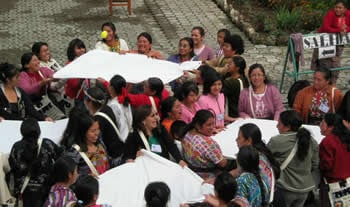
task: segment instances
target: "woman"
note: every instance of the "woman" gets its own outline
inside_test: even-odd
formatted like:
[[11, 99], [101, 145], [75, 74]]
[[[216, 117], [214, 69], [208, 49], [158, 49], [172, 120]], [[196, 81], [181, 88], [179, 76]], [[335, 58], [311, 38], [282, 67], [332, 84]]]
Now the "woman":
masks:
[[133, 132], [129, 134], [125, 144], [125, 151], [123, 157], [125, 161], [129, 162], [135, 159], [139, 149], [145, 149], [152, 152], [157, 154], [169, 160], [169, 152], [178, 164], [185, 166], [186, 164], [183, 160], [178, 149], [164, 127], [158, 123], [159, 119], [158, 115], [152, 107], [148, 105], [142, 105], [137, 108], [134, 112], [133, 123]]
[[35, 42], [32, 47], [32, 52], [39, 58], [40, 62], [40, 66], [43, 67], [49, 68], [55, 72], [61, 69], [62, 67], [59, 65], [55, 59], [51, 58], [51, 56], [48, 45], [46, 42]]
[[227, 37], [231, 35], [229, 30], [228, 30], [224, 28], [219, 30], [218, 29], [217, 36], [217, 40], [218, 46], [216, 50], [215, 51], [215, 58], [218, 58], [223, 55], [223, 49], [224, 41], [225, 37]]
[[[332, 9], [326, 14], [324, 18], [321, 26], [318, 30], [319, 33], [346, 33], [350, 31], [350, 11], [346, 7], [347, 1], [343, 0], [336, 0], [334, 9]], [[314, 70], [322, 68], [337, 68], [341, 67], [341, 63], [340, 59], [343, 52], [344, 46], [342, 45], [336, 45], [336, 55], [335, 57], [319, 59], [319, 52], [318, 48], [314, 49], [313, 56], [312, 54], [311, 68]], [[332, 77], [330, 82], [335, 86], [337, 80], [339, 76], [339, 71], [332, 71]]]
[[170, 199], [170, 189], [166, 183], [162, 182], [152, 182], [147, 185], [145, 189], [144, 196], [146, 203], [146, 207], [167, 207], [167, 204]]
[[195, 26], [197, 27], [193, 27], [191, 31], [191, 38], [193, 39], [194, 45], [194, 52], [197, 57], [198, 55], [198, 59], [203, 61], [210, 60], [214, 58], [214, 53], [212, 49], [206, 45], [205, 45], [203, 41], [204, 41], [205, 32], [203, 28], [199, 26]]
[[259, 153], [254, 147], [250, 146], [242, 146], [239, 150], [237, 157], [238, 167], [241, 172], [240, 176], [236, 179], [238, 188], [237, 192], [237, 196], [247, 199], [251, 206], [256, 207], [263, 207], [268, 205], [269, 201], [269, 190], [261, 175], [259, 167]]
[[[180, 39], [178, 47], [178, 54], [170, 56], [167, 60], [171, 62], [177, 63], [181, 63], [187, 61], [197, 61], [198, 59], [194, 52], [194, 44], [192, 38], [188, 37], [183, 37], [185, 38]], [[180, 85], [185, 81], [189, 79], [192, 79], [192, 75], [189, 71], [184, 71], [184, 75], [180, 78], [169, 83], [171, 87], [173, 92], [175, 92]]]
[[[320, 125], [321, 133], [325, 138], [321, 142], [319, 146], [320, 169], [322, 177], [328, 182], [326, 183], [332, 183], [344, 180], [350, 177], [350, 167], [348, 163], [348, 159], [350, 156], [350, 131], [343, 124], [342, 118], [339, 115], [331, 113], [326, 113]], [[329, 206], [328, 193], [326, 186], [321, 185], [321, 191], [320, 193], [323, 206]]]
[[0, 79], [2, 83], [0, 85], [1, 88], [0, 93], [0, 118], [8, 120], [22, 120], [26, 118], [31, 117], [41, 121], [45, 120], [49, 121], [53, 119], [45, 116], [34, 108], [32, 103], [30, 99], [26, 93], [22, 89], [18, 87], [19, 83], [19, 72], [14, 65], [6, 63], [0, 63]]
[[[9, 164], [11, 168], [11, 172], [14, 176], [14, 187], [15, 197], [18, 199], [22, 198], [24, 207], [42, 207], [49, 191], [51, 177], [54, 164], [63, 151], [53, 142], [49, 139], [39, 139], [41, 131], [38, 122], [34, 119], [30, 118], [23, 121], [20, 128], [21, 133], [23, 137], [20, 141], [16, 142], [13, 146], [9, 158]], [[29, 179], [27, 185], [23, 184]]]
[[108, 155], [114, 158], [118, 158], [122, 155], [124, 144], [121, 138], [120, 130], [118, 128], [116, 122], [116, 118], [111, 108], [106, 104], [106, 99], [105, 94], [101, 89], [97, 87], [86, 89], [84, 103], [86, 108], [92, 116], [93, 115], [98, 122], [100, 133], [102, 140], [106, 147]]
[[125, 40], [119, 38], [116, 32], [116, 28], [114, 24], [111, 22], [107, 22], [101, 25], [101, 31], [104, 32], [108, 35], [101, 40], [96, 43], [95, 48], [98, 49], [114, 52], [120, 53], [124, 53], [129, 50], [128, 46]]
[[53, 170], [53, 179], [55, 184], [51, 187], [49, 195], [43, 207], [52, 207], [69, 206], [69, 204], [78, 201], [74, 193], [70, 188], [71, 185], [74, 184], [78, 176], [77, 165], [73, 159], [66, 156], [61, 157], [55, 162]]
[[240, 35], [234, 35], [225, 37], [223, 45], [223, 53], [220, 57], [212, 59], [208, 61], [205, 61], [205, 63], [212, 67], [218, 72], [223, 75], [225, 76], [228, 71], [228, 65], [227, 65], [231, 60], [232, 57], [243, 54], [244, 52], [244, 42]]
[[260, 64], [254, 64], [250, 66], [248, 73], [251, 85], [251, 87], [241, 90], [239, 101], [239, 113], [240, 117], [245, 118], [254, 118], [263, 119], [278, 120], [280, 114], [284, 109], [282, 102], [282, 98], [280, 93], [278, 89], [274, 85], [270, 84], [267, 79], [264, 67]]
[[235, 56], [231, 58], [231, 59], [228, 63], [228, 72], [230, 75], [223, 82], [223, 92], [225, 96], [226, 103], [228, 110], [228, 115], [231, 117], [239, 117], [238, 108], [239, 99], [241, 91], [245, 88], [249, 88], [249, 83], [247, 77], [246, 79], [245, 73], [246, 63], [243, 57], [239, 56]]
[[110, 169], [111, 165], [108, 154], [106, 149], [103, 144], [99, 140], [99, 133], [100, 135], [99, 125], [98, 121], [88, 114], [82, 111], [75, 107], [70, 114], [69, 120], [61, 141], [61, 145], [66, 148], [66, 154], [74, 159], [78, 164], [78, 171], [79, 175], [86, 175], [91, 174], [97, 176], [105, 172]]
[[304, 128], [302, 128], [302, 120], [299, 114], [293, 110], [289, 110], [281, 113], [277, 125], [280, 135], [271, 138], [267, 146], [271, 151], [275, 159], [282, 165], [281, 174], [277, 184], [278, 189], [284, 200], [287, 207], [294, 206], [303, 206], [310, 192], [316, 187], [312, 173], [318, 172], [319, 167], [318, 144], [311, 136], [310, 132]]
[[133, 53], [147, 55], [147, 56], [152, 58], [159, 59], [163, 60], [164, 58], [160, 52], [158, 51], [152, 50], [152, 38], [150, 34], [146, 32], [141, 32], [137, 37], [137, 50], [131, 50], [128, 52]]
[[162, 118], [162, 124], [166, 129], [169, 134], [172, 134], [170, 133], [171, 127], [173, 122], [177, 120], [181, 120], [182, 112], [181, 102], [175, 97], [171, 96], [167, 98], [161, 103], [161, 109], [163, 117]]
[[115, 75], [110, 81], [109, 87], [108, 88], [111, 98], [108, 103], [108, 106], [112, 109], [116, 119], [117, 126], [120, 132], [120, 138], [124, 143], [128, 135], [132, 130], [132, 111], [129, 98], [127, 96], [127, 91], [126, 87], [127, 85], [126, 81], [123, 77], [119, 75]]
[[66, 64], [68, 64], [74, 60], [87, 52], [86, 46], [85, 45], [83, 41], [78, 38], [72, 39], [69, 43], [67, 50], [67, 56], [68, 60]]
[[200, 97], [198, 101], [198, 103], [202, 109], [212, 110], [215, 116], [215, 125], [217, 130], [215, 131], [217, 132], [221, 131], [225, 126], [225, 122], [230, 123], [234, 121], [235, 119], [225, 114], [225, 98], [223, 93], [221, 93], [222, 86], [222, 82], [218, 74], [216, 75], [211, 77], [204, 80], [203, 89], [203, 93]]
[[201, 109], [201, 108], [197, 101], [198, 99], [198, 86], [192, 81], [185, 81], [180, 88], [176, 91], [175, 96], [181, 103], [181, 120], [182, 120], [187, 123], [187, 124], [191, 122], [197, 111]]
[[206, 110], [199, 110], [194, 117], [191, 123], [190, 123], [185, 131], [185, 136], [182, 142], [183, 154], [185, 160], [189, 165], [191, 169], [204, 179], [213, 178], [222, 170], [230, 168], [232, 163], [228, 162], [228, 160], [223, 157], [220, 147], [211, 137], [213, 135], [215, 128], [215, 117], [210, 111]]
[[[239, 129], [238, 136], [236, 139], [236, 142], [239, 149], [244, 146], [253, 146], [259, 153], [259, 165], [261, 176], [264, 182], [268, 189], [268, 194], [269, 196], [273, 189], [273, 182], [279, 178], [280, 174], [280, 166], [273, 156], [271, 151], [267, 147], [263, 141], [261, 132], [258, 126], [251, 123], [242, 125]], [[230, 172], [235, 178], [240, 174], [239, 170], [234, 170]], [[270, 202], [272, 202], [272, 197], [270, 197]]]
[[313, 85], [304, 88], [298, 92], [293, 105], [293, 109], [300, 113], [303, 119], [304, 123], [309, 124], [315, 125], [319, 125], [324, 115], [329, 112], [335, 113], [339, 108], [342, 101], [343, 95], [339, 89], [335, 88], [330, 85], [331, 73], [328, 69], [320, 69], [315, 71], [314, 76], [314, 80]]

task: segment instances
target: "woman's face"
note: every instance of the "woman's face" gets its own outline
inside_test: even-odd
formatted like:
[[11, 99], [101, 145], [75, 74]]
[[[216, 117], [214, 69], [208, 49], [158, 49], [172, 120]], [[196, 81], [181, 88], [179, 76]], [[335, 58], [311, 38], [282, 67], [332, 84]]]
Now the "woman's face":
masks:
[[321, 90], [325, 88], [327, 85], [328, 87], [329, 81], [325, 79], [324, 74], [321, 72], [315, 72], [314, 75], [314, 81], [313, 85], [315, 90]]
[[323, 119], [320, 124], [320, 130], [322, 135], [326, 136], [332, 132], [333, 128], [333, 127], [328, 126], [328, 125], [324, 119]]
[[234, 52], [231, 46], [231, 44], [225, 42], [224, 44], [223, 42], [223, 53], [224, 57], [233, 57], [231, 56], [235, 55], [235, 50]]
[[224, 42], [225, 34], [224, 32], [219, 32], [217, 35], [217, 41], [220, 46], [223, 46]]
[[237, 136], [236, 141], [238, 148], [240, 148], [244, 146], [252, 145], [251, 138], [246, 139], [243, 135], [241, 131], [239, 129], [238, 138]]
[[290, 127], [286, 126], [282, 123], [280, 119], [279, 119], [277, 124], [277, 128], [279, 131], [279, 133], [282, 133], [290, 131]]
[[44, 45], [42, 45], [40, 49], [39, 57], [40, 59], [41, 60], [45, 62], [49, 61], [50, 59], [50, 52], [48, 46]]
[[112, 28], [108, 26], [104, 26], [103, 29], [103, 31], [106, 31], [107, 33], [108, 34], [106, 39], [104, 40], [109, 41], [116, 39], [115, 38], [115, 32], [113, 32]]
[[29, 71], [34, 72], [38, 72], [40, 68], [40, 61], [36, 55], [33, 55], [29, 63], [25, 65], [26, 69], [27, 67]]
[[182, 109], [180, 101], [176, 100], [172, 108], [171, 112], [169, 112], [169, 117], [173, 120], [180, 120], [181, 118], [182, 113]]
[[231, 57], [230, 61], [229, 59], [227, 63], [228, 67], [228, 72], [232, 73], [230, 74], [235, 73], [239, 71], [239, 68], [237, 67]]
[[148, 40], [148, 39], [143, 36], [140, 36], [137, 41], [138, 52], [141, 54], [147, 54], [151, 49], [151, 44]]
[[220, 80], [215, 81], [211, 86], [210, 89], [210, 94], [214, 96], [220, 95], [218, 94], [221, 92], [222, 86], [222, 81]]
[[151, 90], [150, 86], [149, 85], [148, 81], [145, 81], [143, 87], [144, 90], [144, 94], [148, 96], [152, 96], [155, 95], [155, 91]]
[[345, 13], [346, 9], [343, 3], [340, 3], [336, 4], [334, 8], [336, 16], [343, 16]]
[[193, 50], [190, 46], [189, 42], [185, 40], [181, 40], [183, 41], [180, 41], [179, 45], [179, 49], [178, 52], [180, 56], [185, 56], [189, 55], [192, 51]]
[[80, 48], [76, 46], [75, 46], [74, 50], [75, 54], [76, 57], [74, 58], [80, 57], [82, 55], [86, 53], [86, 48], [80, 47]]
[[76, 166], [73, 172], [74, 173], [69, 173], [68, 178], [69, 176], [69, 183], [70, 185], [75, 183], [78, 177], [78, 170], [77, 166]]
[[157, 127], [159, 118], [158, 114], [153, 110], [155, 109], [152, 109], [151, 114], [146, 117], [144, 121], [144, 125], [146, 129], [150, 130], [150, 131]]
[[259, 87], [266, 84], [264, 82], [265, 80], [265, 75], [261, 68], [255, 68], [251, 73], [249, 76], [253, 87], [255, 88]]
[[206, 136], [212, 136], [214, 132], [215, 128], [215, 119], [212, 117], [211, 117], [201, 126], [197, 126], [197, 131], [202, 134]]
[[192, 30], [191, 33], [191, 38], [193, 39], [194, 45], [198, 45], [202, 43], [204, 38], [201, 35], [199, 30], [195, 29], [196, 30]]
[[19, 73], [16, 74], [16, 75], [9, 79], [8, 78], [6, 84], [10, 86], [14, 87], [18, 86], [19, 80]]
[[86, 134], [86, 144], [95, 144], [97, 142], [100, 131], [98, 122], [96, 120], [90, 127], [87, 131]]
[[191, 105], [192, 104], [194, 104], [198, 99], [198, 94], [194, 93], [196, 92], [191, 91], [188, 95], [189, 96], [185, 97], [184, 102], [185, 102]]

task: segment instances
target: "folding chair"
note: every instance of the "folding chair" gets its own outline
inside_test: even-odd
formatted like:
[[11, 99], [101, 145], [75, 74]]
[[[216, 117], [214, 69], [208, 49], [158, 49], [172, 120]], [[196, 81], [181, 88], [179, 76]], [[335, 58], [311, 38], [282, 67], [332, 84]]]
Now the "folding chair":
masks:
[[128, 8], [127, 7], [128, 11], [128, 14], [131, 15], [131, 0], [109, 0], [109, 10], [111, 17], [113, 14], [113, 6], [127, 6]]

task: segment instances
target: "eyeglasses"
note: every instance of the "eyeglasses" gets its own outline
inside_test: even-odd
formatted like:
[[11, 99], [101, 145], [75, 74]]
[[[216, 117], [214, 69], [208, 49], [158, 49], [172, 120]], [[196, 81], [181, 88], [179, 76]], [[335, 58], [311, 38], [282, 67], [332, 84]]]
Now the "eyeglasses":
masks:
[[252, 74], [254, 75], [250, 75], [250, 77], [264, 77], [266, 75], [262, 74]]

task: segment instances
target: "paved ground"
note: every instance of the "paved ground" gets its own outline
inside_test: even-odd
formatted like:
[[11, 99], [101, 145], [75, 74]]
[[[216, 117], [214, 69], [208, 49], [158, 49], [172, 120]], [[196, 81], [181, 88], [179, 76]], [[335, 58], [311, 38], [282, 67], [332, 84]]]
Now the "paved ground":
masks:
[[[66, 51], [69, 41], [77, 37], [83, 40], [89, 49], [93, 49], [96, 42], [99, 38], [101, 23], [108, 21], [116, 23], [118, 35], [127, 41], [130, 48], [135, 48], [136, 36], [143, 31], [150, 32], [154, 39], [153, 48], [163, 52], [165, 56], [176, 53], [179, 39], [190, 34], [191, 27], [199, 25], [207, 30], [206, 41], [211, 47], [216, 47], [216, 31], [221, 28], [227, 28], [234, 33], [243, 34], [232, 24], [230, 20], [216, 5], [212, 0], [132, 0], [133, 15], [127, 15], [126, 7], [114, 7], [114, 16], [109, 16], [108, 9], [108, 0], [14, 0], [0, 2], [0, 61], [7, 61], [18, 64], [23, 53], [29, 51], [34, 41], [45, 41], [49, 44], [53, 57], [63, 65], [66, 60]], [[244, 36], [246, 47], [245, 57], [248, 65], [258, 62], [263, 64], [267, 70], [273, 82], [278, 84], [281, 78], [282, 67], [285, 56], [286, 47], [270, 47], [262, 45], [252, 45]], [[349, 88], [347, 81], [350, 72], [342, 72], [338, 87], [344, 89]], [[342, 61], [350, 65], [350, 52], [346, 50], [348, 58]], [[292, 81], [291, 78], [287, 78], [286, 90]], [[309, 63], [310, 52], [305, 55]]]

